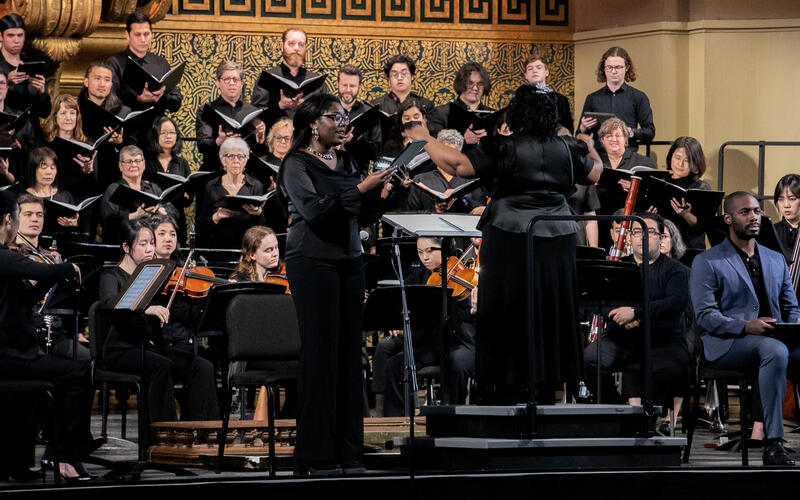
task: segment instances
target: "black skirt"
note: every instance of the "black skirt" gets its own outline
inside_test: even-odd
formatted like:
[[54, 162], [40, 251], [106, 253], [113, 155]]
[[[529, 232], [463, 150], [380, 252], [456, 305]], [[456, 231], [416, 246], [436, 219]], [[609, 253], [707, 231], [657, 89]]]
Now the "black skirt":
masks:
[[[478, 299], [478, 325], [476, 347], [477, 382], [485, 389], [493, 387], [528, 387], [528, 348], [526, 324], [526, 309], [527, 283], [525, 234], [506, 232], [487, 225], [483, 230], [483, 238], [480, 255], [481, 263]], [[576, 249], [576, 236], [534, 237], [535, 273], [534, 300], [535, 382], [577, 381], [582, 379], [583, 355], [583, 341], [578, 328], [578, 304], [575, 255]]]

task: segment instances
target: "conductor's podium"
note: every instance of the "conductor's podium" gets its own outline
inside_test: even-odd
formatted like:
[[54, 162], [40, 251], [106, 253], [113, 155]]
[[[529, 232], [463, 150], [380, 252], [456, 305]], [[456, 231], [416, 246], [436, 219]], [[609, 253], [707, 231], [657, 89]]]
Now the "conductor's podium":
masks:
[[686, 445], [686, 438], [655, 436], [647, 436], [647, 418], [641, 406], [609, 405], [558, 404], [537, 406], [535, 418], [529, 417], [526, 405], [506, 406], [424, 406], [419, 413], [426, 418], [427, 437], [414, 437], [414, 450], [409, 450], [409, 437], [398, 437], [392, 442], [406, 455], [411, 451], [415, 467], [421, 470], [508, 471], [587, 468], [641, 468], [679, 466], [682, 447]]

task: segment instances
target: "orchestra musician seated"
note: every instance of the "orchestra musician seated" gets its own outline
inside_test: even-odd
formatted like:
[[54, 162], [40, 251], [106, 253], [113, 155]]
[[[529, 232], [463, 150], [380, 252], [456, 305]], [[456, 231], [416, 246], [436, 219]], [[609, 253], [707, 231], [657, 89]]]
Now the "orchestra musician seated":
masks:
[[[69, 482], [90, 480], [94, 478], [85, 468], [83, 463], [91, 452], [90, 416], [93, 397], [90, 364], [84, 360], [75, 361], [40, 353], [33, 315], [34, 307], [55, 282], [73, 279], [80, 284], [81, 272], [77, 265], [71, 263], [49, 264], [35, 262], [18, 252], [11, 250], [19, 225], [19, 207], [14, 194], [0, 190], [0, 379], [8, 381], [43, 380], [54, 383], [54, 427], [49, 431], [60, 439], [49, 439], [43, 457], [43, 471], [52, 468], [53, 460], [60, 462], [58, 473]], [[33, 444], [36, 432], [37, 415], [33, 412], [10, 412], [5, 406], [1, 420], [4, 427], [13, 425], [6, 419], [13, 414], [14, 432], [7, 433], [0, 456], [0, 474], [22, 482], [42, 477], [29, 469], [34, 455]], [[17, 409], [35, 408], [34, 401], [18, 401]]]
[[[17, 199], [19, 206], [19, 225], [16, 242], [20, 247], [30, 252], [32, 259], [38, 262], [53, 263], [61, 263], [62, 259], [59, 253], [41, 247], [40, 236], [43, 230], [45, 219], [45, 211], [42, 199], [29, 193], [23, 193]], [[56, 356], [72, 359], [73, 345], [72, 333], [67, 331], [62, 325], [62, 319], [58, 316], [52, 316], [50, 347], [49, 352]], [[82, 333], [78, 333], [77, 344], [77, 359], [90, 359], [88, 341]], [[37, 329], [46, 329], [45, 319], [38, 313], [34, 313]]]
[[[142, 374], [142, 367], [149, 381], [148, 400], [150, 422], [175, 421], [177, 417], [174, 392], [174, 380], [182, 381], [187, 389], [187, 403], [181, 406], [181, 420], [213, 420], [219, 418], [213, 365], [184, 346], [173, 346], [164, 336], [164, 327], [173, 321], [191, 325], [191, 309], [173, 305], [173, 309], [167, 309], [163, 304], [167, 303], [167, 295], [159, 294], [141, 315], [133, 313], [127, 316], [110, 316], [110, 326], [103, 349], [105, 368], [125, 373]], [[121, 223], [120, 234], [124, 256], [117, 266], [104, 271], [101, 276], [99, 289], [101, 305], [97, 313], [106, 314], [138, 265], [154, 258], [156, 244], [153, 230], [146, 219]], [[169, 249], [166, 238], [162, 238], [161, 249], [165, 254]], [[141, 352], [144, 348], [144, 367], [141, 366]]]
[[264, 225], [263, 204], [247, 203], [241, 205], [241, 209], [225, 208], [222, 204], [227, 196], [259, 196], [265, 193], [263, 183], [244, 173], [244, 169], [250, 154], [250, 148], [244, 140], [238, 137], [229, 137], [220, 145], [219, 154], [224, 173], [208, 182], [198, 200], [196, 221], [198, 246], [206, 248], [237, 248], [247, 229], [255, 225]]
[[[631, 232], [633, 255], [624, 259], [641, 265], [644, 260], [643, 239], [648, 238], [648, 261], [649, 265], [647, 291], [649, 302], [653, 396], [657, 404], [664, 402], [663, 406], [668, 407], [673, 401], [673, 397], [684, 393], [687, 389], [687, 370], [689, 358], [685, 337], [685, 324], [684, 313], [689, 301], [689, 270], [678, 261], [661, 253], [661, 243], [664, 227], [662, 218], [655, 214], [638, 214], [645, 219], [648, 228], [644, 230], [634, 222]], [[601, 341], [588, 345], [584, 350], [586, 386], [596, 394], [597, 378], [598, 348], [601, 370], [601, 403], [614, 402], [616, 392], [609, 375], [614, 371], [625, 371], [626, 366], [642, 363], [643, 310], [639, 307], [621, 306], [608, 311], [606, 320], [607, 328]], [[641, 405], [642, 388], [639, 372], [624, 376], [622, 391], [630, 405]]]
[[[446, 365], [447, 372], [441, 382], [449, 399], [446, 404], [463, 404], [466, 398], [468, 377], [472, 377], [474, 371], [475, 355], [474, 341], [475, 335], [474, 320], [470, 312], [475, 295], [471, 293], [466, 299], [458, 301], [451, 296], [448, 302], [448, 316], [449, 320], [447, 344], [449, 348]], [[376, 416], [396, 417], [404, 414], [404, 397], [403, 390], [404, 368], [402, 331], [391, 331], [389, 335], [380, 340], [376, 349], [373, 365], [374, 376], [372, 389], [376, 394]], [[417, 238], [417, 253], [423, 265], [414, 269], [406, 279], [406, 284], [413, 285], [427, 284], [432, 274], [441, 272], [442, 260], [442, 238]], [[412, 331], [416, 369], [440, 364], [441, 350], [440, 328], [438, 324], [422, 330]]]
[[774, 228], [783, 247], [784, 257], [788, 265], [800, 264], [800, 262], [795, 263], [794, 250], [797, 244], [798, 226], [800, 223], [800, 175], [794, 174], [789, 174], [782, 177], [776, 185], [773, 200], [782, 217], [779, 222], [774, 223]]

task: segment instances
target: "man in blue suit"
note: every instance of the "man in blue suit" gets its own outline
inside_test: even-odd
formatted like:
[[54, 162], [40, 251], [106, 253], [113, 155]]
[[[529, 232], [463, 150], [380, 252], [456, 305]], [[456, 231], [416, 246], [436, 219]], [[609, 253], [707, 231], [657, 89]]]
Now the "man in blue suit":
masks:
[[783, 447], [782, 402], [785, 390], [786, 374], [789, 353], [784, 343], [764, 335], [772, 329], [775, 322], [800, 322], [800, 313], [788, 270], [782, 255], [755, 242], [760, 230], [761, 210], [756, 199], [747, 192], [735, 192], [725, 198], [723, 218], [730, 229], [726, 240], [697, 256], [693, 262], [690, 280], [690, 292], [697, 323], [704, 331], [702, 338], [706, 359], [720, 369], [758, 368], [758, 389], [764, 420], [764, 465], [795, 465]]

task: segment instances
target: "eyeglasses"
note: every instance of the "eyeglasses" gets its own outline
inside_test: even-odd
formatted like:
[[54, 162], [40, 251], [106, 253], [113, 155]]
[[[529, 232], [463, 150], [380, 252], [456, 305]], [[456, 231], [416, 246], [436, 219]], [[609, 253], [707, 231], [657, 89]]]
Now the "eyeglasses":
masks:
[[220, 79], [223, 83], [230, 84], [238, 83], [242, 81], [241, 78], [237, 77], [225, 77]]
[[402, 70], [404, 71], [394, 71], [390, 72], [390, 78], [409, 78], [411, 75], [410, 71], [406, 70]]
[[287, 143], [291, 141], [291, 136], [276, 136], [275, 135], [274, 140], [278, 142]]
[[[633, 228], [630, 232], [633, 237], [637, 237], [638, 238], [642, 237], [644, 231], [640, 228]], [[656, 229], [652, 228], [648, 228], [647, 232], [649, 237], [660, 236], [661, 236], [661, 233]]]
[[223, 158], [230, 160], [235, 160], [241, 162], [246, 160], [247, 156], [243, 154], [226, 154], [222, 156], [224, 157]]
[[338, 125], [345, 125], [349, 124], [350, 120], [349, 116], [345, 114], [340, 114], [329, 113], [321, 115], [328, 118], [334, 121]]
[[135, 158], [133, 159], [126, 160], [122, 160], [118, 163], [125, 165], [139, 165], [144, 163], [146, 161], [142, 158]]
[[469, 88], [473, 88], [480, 89], [485, 87], [485, 85], [482, 81], [480, 82], [467, 82], [466, 87]]
[[177, 132], [173, 131], [162, 131], [158, 134], [161, 136], [166, 136], [168, 137], [177, 136]]
[[626, 66], [622, 65], [614, 66], [606, 65], [605, 67], [605, 71], [610, 72], [619, 72], [625, 69]]

